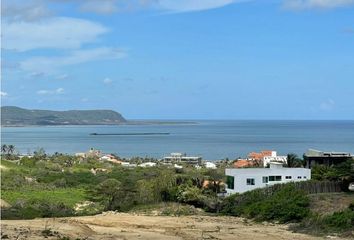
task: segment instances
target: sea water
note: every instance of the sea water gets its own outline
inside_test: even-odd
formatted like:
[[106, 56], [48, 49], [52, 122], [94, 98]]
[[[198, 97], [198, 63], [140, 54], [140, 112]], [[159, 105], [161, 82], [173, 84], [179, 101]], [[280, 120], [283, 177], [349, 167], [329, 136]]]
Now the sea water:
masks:
[[[92, 147], [106, 153], [114, 153], [122, 157], [131, 157], [135, 156], [160, 158], [172, 152], [181, 152], [190, 155], [201, 155], [206, 160], [233, 159], [246, 156], [250, 151], [275, 150], [280, 154], [295, 153], [301, 156], [310, 148], [326, 151], [344, 151], [354, 153], [354, 121], [236, 121], [197, 121], [193, 124], [173, 122], [169, 124], [144, 124], [109, 126], [63, 126], [29, 127], [8, 127], [2, 128], [1, 144], [12, 144], [23, 154], [30, 153], [40, 148], [44, 148], [47, 153], [59, 152], [72, 154], [78, 152], [84, 152]], [[89, 135], [92, 133], [104, 134], [135, 133], [170, 133], [166, 135]]]

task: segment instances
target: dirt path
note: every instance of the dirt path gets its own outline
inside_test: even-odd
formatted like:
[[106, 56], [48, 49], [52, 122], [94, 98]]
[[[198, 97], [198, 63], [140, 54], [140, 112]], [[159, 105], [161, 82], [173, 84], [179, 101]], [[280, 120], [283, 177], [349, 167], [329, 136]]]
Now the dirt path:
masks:
[[305, 239], [303, 240], [322, 239], [302, 234], [294, 233], [287, 230], [287, 225], [259, 224], [253, 223], [240, 218], [228, 217], [192, 216], [175, 217], [134, 215], [122, 213], [105, 213], [100, 215], [84, 217], [62, 218], [26, 220], [4, 220], [1, 222], [2, 234], [2, 239], [38, 239], [66, 239], [91, 239], [99, 240], [128, 239], [165, 240], [190, 239], [240, 239], [244, 240], [259, 239], [285, 240], [286, 239]]

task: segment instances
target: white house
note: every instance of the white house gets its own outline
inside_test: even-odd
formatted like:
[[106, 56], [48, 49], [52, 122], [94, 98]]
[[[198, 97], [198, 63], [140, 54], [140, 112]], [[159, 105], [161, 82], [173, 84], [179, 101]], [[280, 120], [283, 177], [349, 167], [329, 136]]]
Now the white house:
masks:
[[268, 164], [269, 164], [273, 162], [277, 162], [286, 164], [287, 162], [287, 156], [277, 156], [275, 151], [275, 156], [264, 156], [263, 159], [263, 164], [265, 168]]
[[252, 152], [248, 154], [248, 160], [262, 161], [264, 167], [266, 167], [272, 162], [278, 162], [286, 164], [287, 162], [287, 156], [278, 156], [276, 151], [269, 150], [265, 150], [258, 153], [256, 152]]
[[301, 181], [305, 181], [311, 179], [311, 170], [306, 168], [286, 168], [280, 163], [276, 163], [270, 162], [270, 168], [233, 168], [225, 169], [225, 173], [227, 177], [227, 186], [226, 190], [228, 195], [235, 193], [241, 193], [252, 190], [257, 188], [261, 188], [266, 187], [270, 185], [282, 183]]
[[217, 167], [215, 163], [211, 162], [205, 162], [204, 164], [205, 168], [212, 169], [216, 169]]
[[164, 163], [185, 163], [193, 165], [201, 165], [202, 163], [202, 157], [200, 156], [187, 156], [186, 154], [180, 153], [171, 153], [170, 156], [166, 156], [162, 159], [160, 160]]
[[156, 163], [152, 162], [147, 162], [140, 164], [137, 166], [142, 167], [152, 167], [156, 166]]

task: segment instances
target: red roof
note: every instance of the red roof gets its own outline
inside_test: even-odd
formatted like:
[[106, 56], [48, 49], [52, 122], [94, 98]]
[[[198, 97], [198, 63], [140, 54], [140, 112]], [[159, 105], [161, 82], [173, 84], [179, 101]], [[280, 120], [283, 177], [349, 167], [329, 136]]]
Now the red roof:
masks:
[[264, 158], [262, 157], [268, 156], [272, 156], [272, 151], [268, 150], [264, 151], [259, 152], [261, 153], [253, 152], [249, 153], [248, 158], [257, 160], [261, 160]]
[[240, 159], [238, 160], [233, 164], [235, 168], [239, 168], [250, 167], [255, 165], [255, 161], [251, 160]]

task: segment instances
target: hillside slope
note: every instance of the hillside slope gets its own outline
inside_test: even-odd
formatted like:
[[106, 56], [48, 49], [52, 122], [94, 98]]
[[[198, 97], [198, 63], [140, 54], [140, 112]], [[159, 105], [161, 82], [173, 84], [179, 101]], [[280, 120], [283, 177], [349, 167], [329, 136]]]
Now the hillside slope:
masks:
[[79, 110], [61, 111], [39, 110], [30, 110], [12, 106], [5, 106], [1, 108], [1, 126], [14, 126], [37, 125], [111, 125], [123, 123], [127, 122], [121, 114], [117, 112], [110, 110]]

